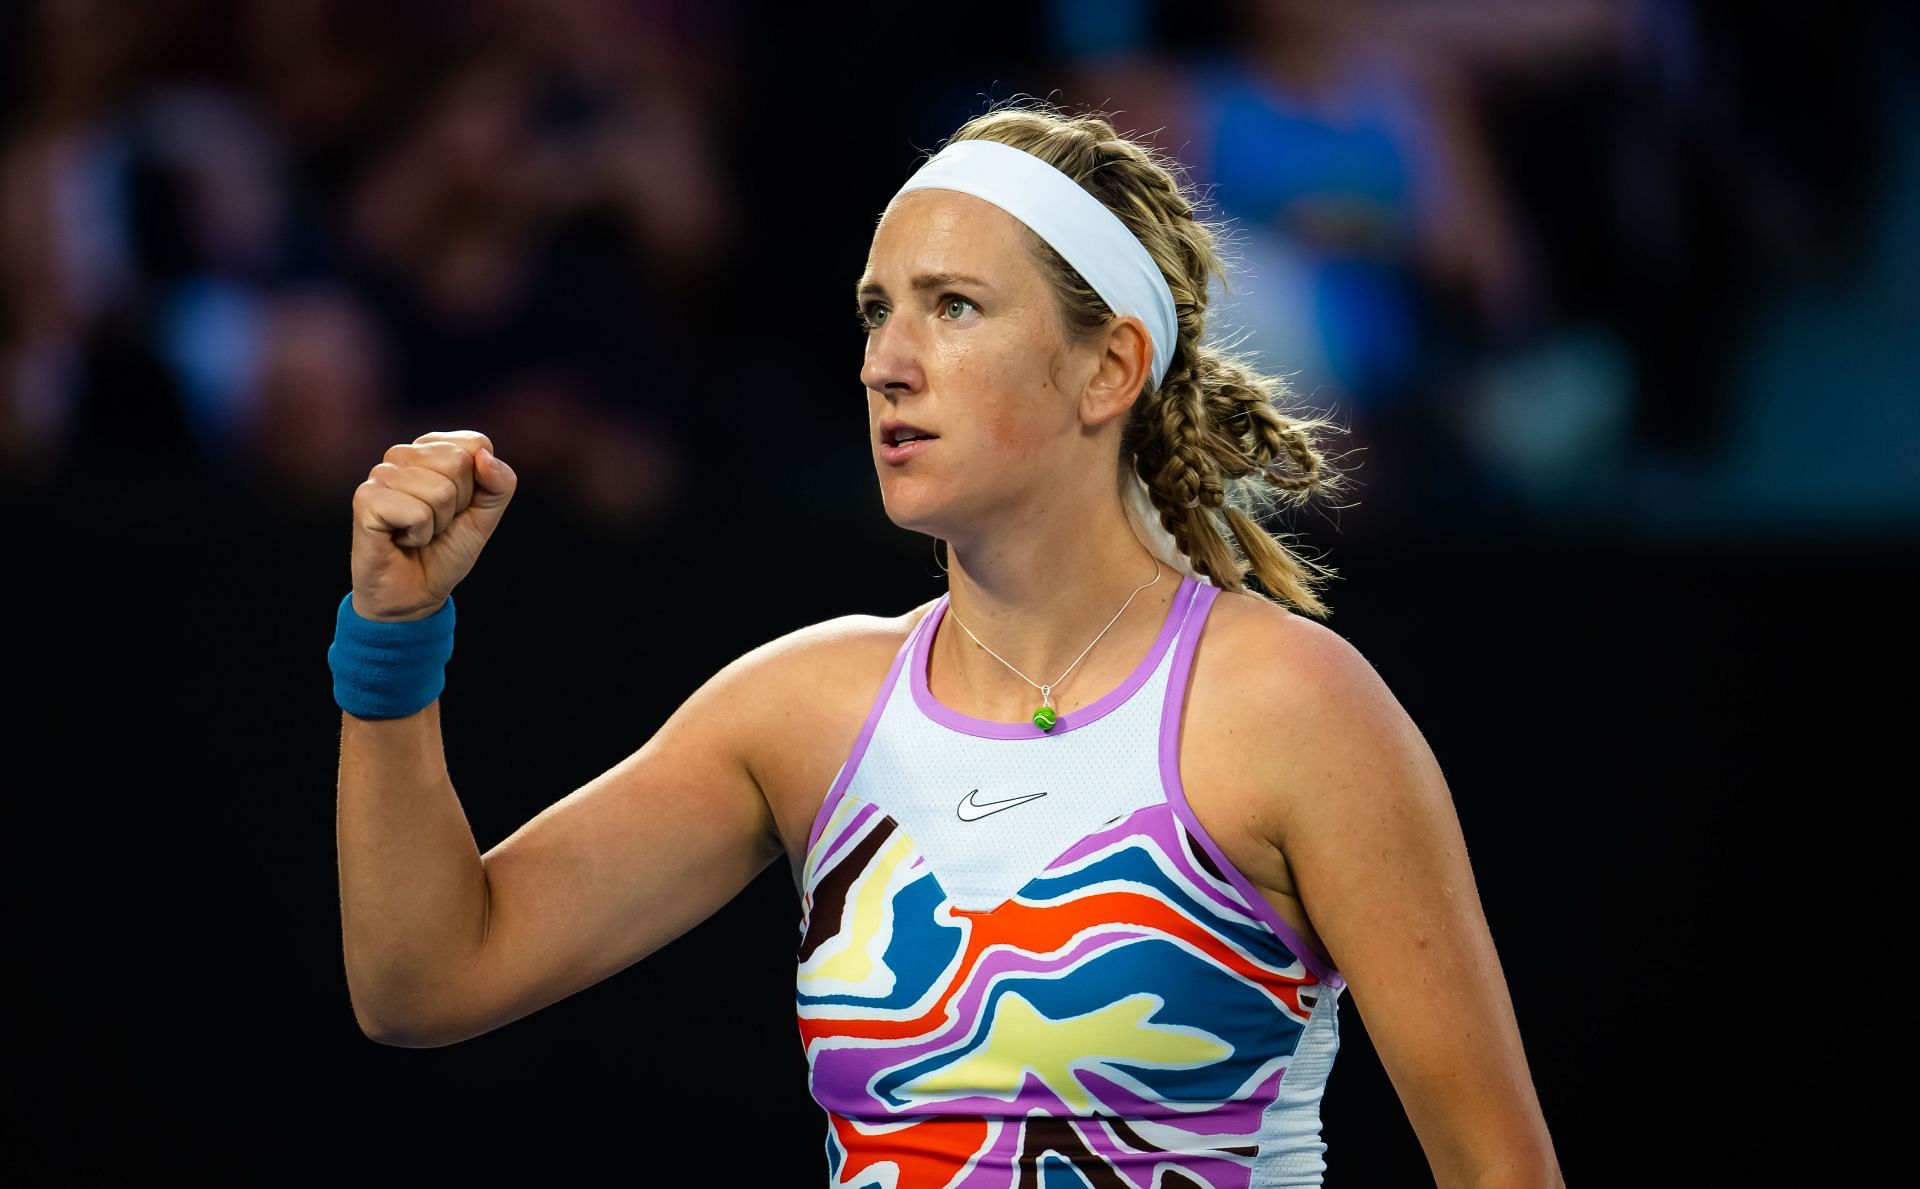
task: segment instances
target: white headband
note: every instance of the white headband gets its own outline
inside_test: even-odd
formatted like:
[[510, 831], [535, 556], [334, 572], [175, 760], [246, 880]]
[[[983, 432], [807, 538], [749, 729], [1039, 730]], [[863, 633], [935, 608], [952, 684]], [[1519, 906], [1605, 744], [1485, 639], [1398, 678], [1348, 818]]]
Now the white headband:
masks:
[[996, 141], [974, 139], [951, 143], [921, 166], [894, 196], [929, 188], [953, 190], [973, 195], [1002, 208], [1036, 233], [1088, 282], [1116, 315], [1135, 315], [1144, 322], [1153, 343], [1152, 372], [1156, 387], [1165, 377], [1179, 330], [1174, 301], [1163, 275], [1146, 249], [1109, 208], [1070, 177], [1030, 153]]

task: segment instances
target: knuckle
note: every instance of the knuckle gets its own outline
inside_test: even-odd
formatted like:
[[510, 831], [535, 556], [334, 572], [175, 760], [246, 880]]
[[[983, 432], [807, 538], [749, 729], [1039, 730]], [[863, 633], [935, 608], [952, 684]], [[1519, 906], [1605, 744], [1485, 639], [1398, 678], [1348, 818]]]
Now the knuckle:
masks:
[[460, 448], [467, 448], [464, 444], [482, 439], [484, 436], [473, 430], [436, 430], [421, 435], [414, 440], [414, 444], [422, 446], [436, 444], [453, 445]]
[[435, 514], [449, 520], [457, 513], [458, 487], [452, 479], [444, 475], [438, 475], [434, 491], [426, 500]]
[[465, 453], [459, 446], [445, 442], [429, 442], [411, 448], [413, 465], [443, 473], [459, 465], [458, 455]]

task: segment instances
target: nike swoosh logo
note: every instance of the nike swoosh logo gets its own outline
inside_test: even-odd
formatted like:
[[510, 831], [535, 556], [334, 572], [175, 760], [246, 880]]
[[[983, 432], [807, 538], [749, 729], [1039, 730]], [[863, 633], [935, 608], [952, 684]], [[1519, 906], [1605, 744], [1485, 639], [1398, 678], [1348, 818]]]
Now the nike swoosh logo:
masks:
[[996, 812], [1034, 800], [1047, 795], [1045, 791], [989, 802], [982, 802], [977, 799], [978, 788], [972, 790], [961, 799], [957, 806], [957, 815], [964, 821], [974, 821]]

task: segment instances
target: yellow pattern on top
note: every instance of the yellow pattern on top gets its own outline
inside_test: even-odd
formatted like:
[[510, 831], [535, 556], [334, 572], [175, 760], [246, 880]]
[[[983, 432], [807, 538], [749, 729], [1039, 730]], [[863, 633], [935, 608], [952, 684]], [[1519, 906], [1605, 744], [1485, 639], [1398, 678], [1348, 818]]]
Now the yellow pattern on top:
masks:
[[1163, 1004], [1159, 996], [1143, 992], [1132, 994], [1091, 1012], [1058, 1020], [1047, 1017], [1020, 995], [1008, 991], [998, 999], [988, 1037], [972, 1055], [901, 1085], [898, 1092], [907, 1096], [937, 1097], [979, 1094], [1014, 1099], [1028, 1070], [1034, 1073], [1072, 1110], [1091, 1113], [1097, 1103], [1073, 1075], [1074, 1066], [1133, 1064], [1177, 1068], [1203, 1065], [1230, 1056], [1232, 1048], [1205, 1031], [1178, 1025], [1148, 1024], [1148, 1017]]
[[[846, 927], [829, 947], [825, 946], [800, 968], [798, 977], [801, 987], [824, 980], [853, 985], [864, 984], [883, 955], [878, 952], [890, 930], [882, 930], [893, 905], [889, 891], [896, 869], [912, 855], [912, 843], [903, 835], [897, 834], [861, 875], [849, 894], [853, 901]], [[889, 969], [886, 980], [890, 986], [893, 974]]]

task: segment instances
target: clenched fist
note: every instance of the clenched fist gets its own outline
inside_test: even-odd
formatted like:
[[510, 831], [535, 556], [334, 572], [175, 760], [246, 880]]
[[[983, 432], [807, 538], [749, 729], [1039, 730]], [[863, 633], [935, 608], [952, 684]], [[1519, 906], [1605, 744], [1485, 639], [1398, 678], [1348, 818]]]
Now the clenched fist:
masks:
[[410, 444], [394, 444], [355, 491], [351, 562], [353, 611], [368, 620], [415, 621], [435, 613], [472, 567], [501, 518], [518, 482], [513, 470], [493, 454], [491, 440], [475, 430], [424, 433]]

